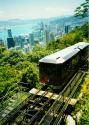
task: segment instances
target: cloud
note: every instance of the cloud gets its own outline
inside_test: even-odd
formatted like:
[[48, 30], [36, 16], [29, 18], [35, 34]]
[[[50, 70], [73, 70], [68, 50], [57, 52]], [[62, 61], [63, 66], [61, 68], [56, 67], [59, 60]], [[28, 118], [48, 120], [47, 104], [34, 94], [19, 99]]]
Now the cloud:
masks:
[[46, 12], [53, 15], [55, 15], [59, 16], [57, 15], [61, 16], [66, 15], [70, 15], [70, 11], [72, 14], [71, 9], [72, 8], [65, 9], [68, 7], [61, 7], [63, 8], [59, 7], [48, 7], [44, 9], [46, 10]]
[[4, 11], [0, 10], [0, 15], [4, 14]]
[[[3, 12], [5, 11], [0, 10], [0, 20], [3, 19], [11, 19], [16, 18], [25, 19], [40, 18], [47, 18], [56, 16], [60, 16], [71, 15], [73, 13], [71, 8], [67, 7], [62, 6], [64, 7], [53, 6], [49, 7], [49, 6], [44, 7], [46, 6], [43, 7], [39, 6], [41, 7], [36, 6], [32, 7], [28, 8], [30, 7], [26, 7], [14, 9], [12, 11], [10, 10]], [[69, 9], [66, 9], [67, 8]]]
[[4, 16], [4, 11], [0, 10], [0, 21]]

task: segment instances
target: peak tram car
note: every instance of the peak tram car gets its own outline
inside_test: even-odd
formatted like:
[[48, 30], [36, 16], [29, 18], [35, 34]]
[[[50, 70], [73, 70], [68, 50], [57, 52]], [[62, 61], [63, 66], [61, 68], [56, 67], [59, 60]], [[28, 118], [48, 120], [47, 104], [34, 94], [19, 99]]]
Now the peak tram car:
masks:
[[52, 85], [55, 87], [53, 88], [59, 89], [61, 88], [62, 90], [63, 87], [75, 73], [83, 64], [84, 66], [88, 57], [89, 44], [84, 42], [80, 42], [76, 44], [66, 48], [62, 50], [47, 56], [39, 60], [39, 64], [40, 78], [41, 83], [45, 84]]

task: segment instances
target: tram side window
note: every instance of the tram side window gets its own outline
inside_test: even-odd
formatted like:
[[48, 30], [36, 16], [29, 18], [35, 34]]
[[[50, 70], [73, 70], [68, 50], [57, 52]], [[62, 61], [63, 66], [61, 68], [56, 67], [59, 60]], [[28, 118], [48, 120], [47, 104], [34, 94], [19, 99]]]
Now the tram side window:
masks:
[[62, 76], [62, 69], [63, 69], [62, 65], [58, 64], [57, 66], [56, 64], [56, 73], [55, 74], [58, 79], [60, 79]]
[[54, 64], [46, 64], [45, 67], [45, 76], [46, 74], [51, 82], [55, 81], [56, 77], [56, 65]]
[[42, 73], [47, 73], [45, 74], [51, 75], [56, 73], [56, 66], [52, 64], [46, 63], [41, 63], [40, 65], [40, 69]]
[[44, 63], [40, 63], [40, 71], [41, 73], [45, 72], [45, 64]]
[[88, 47], [86, 48], [82, 51], [81, 60], [81, 61], [85, 61], [88, 56]]
[[75, 69], [75, 68], [78, 64], [79, 60], [79, 55], [75, 56], [72, 60], [72, 69], [76, 70]]
[[69, 69], [70, 65], [70, 62], [68, 62], [70, 61], [66, 62], [63, 64], [62, 71], [62, 79], [64, 79], [68, 76], [70, 68]]
[[46, 70], [49, 75], [55, 74], [56, 72], [56, 65], [52, 64], [47, 64], [47, 69]]

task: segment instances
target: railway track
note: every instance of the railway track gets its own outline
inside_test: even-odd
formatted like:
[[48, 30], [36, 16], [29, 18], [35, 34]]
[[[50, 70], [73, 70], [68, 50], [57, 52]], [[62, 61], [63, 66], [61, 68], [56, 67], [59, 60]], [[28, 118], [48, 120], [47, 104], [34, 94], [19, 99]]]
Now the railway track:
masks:
[[26, 102], [29, 96], [30, 95], [24, 92], [19, 92], [15, 94], [10, 98], [9, 98], [7, 102], [6, 107], [3, 108], [0, 112], [0, 125], [6, 125], [6, 124], [10, 119], [11, 121], [11, 119], [21, 108]]
[[[8, 124], [13, 124], [13, 123], [26, 125], [30, 124], [28, 125], [32, 124], [32, 125], [37, 123], [41, 120], [42, 116], [46, 113], [44, 112], [47, 111], [53, 103], [55, 101], [51, 99], [51, 98], [53, 95], [53, 93], [50, 97], [50, 98], [48, 98], [44, 96], [48, 93], [48, 91], [44, 91], [44, 92], [41, 96], [37, 95], [40, 91], [39, 89], [34, 96], [34, 94], [32, 94], [29, 98], [29, 100], [24, 107], [20, 110], [16, 116], [16, 118], [13, 122], [13, 120], [8, 122]], [[22, 119], [18, 120], [21, 115]]]
[[[80, 83], [83, 77], [84, 77], [84, 73], [80, 72], [78, 73], [76, 73], [69, 83], [67, 85], [63, 90], [60, 94], [59, 92], [59, 97], [57, 99], [46, 113], [39, 123], [38, 125], [52, 125], [50, 124], [55, 125], [60, 125], [58, 124], [62, 122], [61, 121], [63, 114], [66, 109], [68, 105], [68, 103], [73, 95], [74, 95], [75, 92], [78, 87], [78, 86]], [[65, 96], [69, 97], [67, 98], [65, 104], [64, 102], [64, 98]], [[79, 80], [80, 78], [81, 80]], [[64, 96], [61, 96], [62, 95]]]
[[[39, 93], [41, 90], [38, 90], [35, 94], [31, 94], [29, 97], [29, 99], [24, 106], [24, 108], [23, 106], [19, 112], [18, 110], [18, 112], [14, 117], [15, 120], [12, 120], [8, 121], [8, 125], [16, 124], [17, 125], [29, 125], [27, 124], [32, 125], [59, 125], [61, 122], [61, 120], [65, 111], [67, 107], [77, 88], [81, 81], [79, 79], [83, 80], [82, 79], [84, 75], [84, 72], [79, 72], [77, 73], [76, 73], [66, 86], [63, 90], [63, 91], [60, 92], [56, 99], [56, 102], [53, 98], [54, 94], [53, 92], [49, 98], [46, 97], [46, 96], [48, 93], [48, 91], [44, 91], [40, 96]], [[66, 98], [67, 97], [69, 98]]]
[[54, 125], [60, 125], [61, 123], [61, 119], [62, 121], [63, 114], [67, 108], [68, 106], [68, 102], [70, 102], [71, 96], [72, 98], [74, 94], [82, 80], [82, 78], [83, 78], [85, 74], [82, 73], [80, 77], [81, 77], [81, 79], [76, 81], [78, 83], [74, 85], [74, 89], [73, 90], [69, 96], [69, 98], [68, 98], [63, 106], [63, 107], [60, 111], [60, 112], [57, 117], [53, 124]]
[[[15, 100], [14, 97], [15, 95], [11, 97], [10, 97], [9, 102], [7, 104], [6, 108], [4, 107], [4, 109], [2, 111], [0, 111], [0, 125], [5, 125], [7, 123], [7, 124], [10, 124], [10, 121], [12, 120], [12, 118], [14, 118], [14, 116], [20, 112], [21, 109], [28, 103], [28, 100], [31, 98], [31, 99], [34, 99], [35, 95], [30, 95], [29, 93], [26, 92], [27, 95], [29, 96], [26, 98], [26, 100], [23, 101], [21, 104], [15, 104], [16, 103], [16, 98], [17, 98], [17, 96], [15, 97]], [[22, 93], [26, 93], [22, 91]], [[19, 102], [22, 100], [20, 99]], [[8, 93], [5, 96], [4, 99]], [[13, 102], [13, 104], [11, 102]], [[10, 88], [9, 88], [10, 91]], [[9, 108], [10, 108], [10, 111]], [[40, 90], [38, 92], [40, 91]], [[16, 106], [18, 106], [16, 107]], [[23, 95], [24, 96], [24, 95]], [[11, 103], [11, 104], [10, 103]], [[2, 120], [3, 119], [3, 120]]]

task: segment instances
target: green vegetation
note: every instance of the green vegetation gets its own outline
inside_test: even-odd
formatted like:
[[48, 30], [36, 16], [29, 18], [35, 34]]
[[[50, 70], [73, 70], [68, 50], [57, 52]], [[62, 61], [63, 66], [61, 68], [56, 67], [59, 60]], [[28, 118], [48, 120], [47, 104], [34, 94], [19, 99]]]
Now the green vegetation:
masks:
[[[3, 107], [0, 107], [0, 124], [4, 124], [5, 121], [10, 118], [10, 114], [12, 117], [14, 115], [12, 111], [14, 110], [14, 112], [18, 112], [16, 111], [20, 110], [22, 104], [23, 106], [24, 102], [25, 104], [29, 96], [29, 94], [24, 92], [19, 92], [15, 94], [10, 98], [3, 102]], [[0, 106], [2, 106], [1, 103]]]
[[[40, 58], [44, 57], [44, 56], [49, 54], [49, 51], [46, 50], [46, 48], [43, 48], [39, 45], [37, 45], [34, 47], [32, 52], [27, 54], [22, 54], [21, 52], [17, 51], [12, 51], [6, 50], [4, 46], [2, 45], [0, 45], [0, 100], [5, 97], [6, 100], [9, 96], [10, 96], [14, 94], [16, 92], [22, 90], [22, 87], [18, 84], [21, 82], [30, 84], [28, 85], [29, 89], [30, 89], [34, 87], [40, 88], [42, 86], [39, 83], [39, 77], [38, 62]], [[13, 92], [10, 91], [13, 89]], [[6, 96], [7, 94], [8, 92], [8, 96]], [[16, 89], [17, 87], [17, 91]]]
[[[85, 41], [83, 42], [88, 42], [89, 40], [88, 34], [89, 34], [88, 30], [89, 28], [89, 23], [87, 23], [80, 27], [77, 27], [74, 29], [69, 33], [58, 39], [47, 43], [48, 44], [44, 47], [43, 47], [36, 42], [37, 43], [34, 47], [31, 53], [23, 54], [19, 51], [14, 51], [6, 50], [5, 46], [3, 44], [1, 40], [0, 43], [0, 113], [5, 112], [8, 110], [8, 107], [13, 109], [15, 108], [19, 108], [18, 105], [20, 105], [22, 101], [24, 101], [29, 95], [22, 91], [26, 91], [25, 87], [18, 83], [28, 83], [28, 88], [29, 90], [34, 87], [36, 88], [40, 88], [43, 86], [40, 84], [39, 77], [39, 59], [54, 52], [58, 51], [64, 48], [79, 42]], [[80, 125], [89, 125], [89, 73], [88, 73], [85, 78], [82, 85], [80, 90], [83, 94], [83, 95], [78, 102], [75, 107], [73, 113], [72, 111], [72, 115], [74, 115], [81, 110], [83, 111], [83, 115], [79, 124]], [[85, 2], [75, 9], [75, 16], [77, 17], [81, 17], [83, 18], [88, 16], [89, 10], [88, 11], [89, 5], [89, 0], [85, 0]], [[17, 117], [17, 121], [21, 121], [22, 113], [21, 117]], [[50, 91], [53, 91], [51, 86]], [[0, 119], [2, 119], [3, 115], [2, 118], [0, 115]], [[12, 107], [9, 107], [10, 105], [10, 103]]]
[[80, 6], [76, 8], [75, 12], [75, 16], [78, 17], [82, 17], [83, 18], [88, 16], [89, 8], [89, 0], [85, 0], [85, 2], [80, 5]]
[[82, 94], [82, 96], [80, 97], [78, 102], [74, 108], [73, 112], [72, 110], [72, 115], [75, 116], [78, 112], [82, 111], [82, 113], [83, 111], [82, 116], [80, 120], [79, 125], [89, 125], [89, 74], [88, 72], [84, 78], [83, 82], [81, 86], [80, 91]]
[[40, 59], [45, 56], [51, 53], [52, 52], [48, 49], [45, 48], [47, 47], [42, 47], [41, 45], [37, 44], [33, 47], [33, 48], [32, 52], [28, 53], [26, 56], [28, 61], [32, 62], [33, 63], [37, 63], [38, 65], [39, 59]]
[[[5, 95], [9, 88], [10, 87], [13, 85], [15, 90], [15, 86], [19, 86], [16, 88], [20, 88], [18, 83], [17, 85], [16, 83], [22, 82], [29, 83], [29, 89], [33, 88], [34, 87], [40, 87], [39, 80], [39, 76], [38, 63], [39, 59], [40, 59], [45, 56], [52, 53], [57, 51], [74, 44], [81, 41], [88, 41], [88, 28], [89, 24], [87, 23], [80, 27], [76, 27], [73, 31], [68, 34], [65, 35], [61, 38], [55, 41], [49, 42], [46, 47], [41, 47], [41, 45], [37, 44], [36, 45], [33, 49], [32, 52], [25, 54], [20, 53], [22, 52], [16, 51], [12, 51], [6, 50], [4, 46], [2, 45], [0, 45], [0, 97], [2, 97], [2, 95]], [[19, 89], [18, 90], [19, 92]]]
[[85, 78], [84, 83], [81, 90], [83, 93], [83, 98], [82, 96], [81, 101], [80, 104], [81, 102], [81, 107], [83, 111], [83, 115], [80, 122], [81, 125], [89, 125], [89, 73], [88, 73]]
[[69, 46], [74, 44], [78, 42], [84, 42], [82, 41], [88, 42], [89, 41], [88, 32], [89, 27], [89, 23], [88, 23], [84, 24], [84, 25], [80, 27], [76, 27], [74, 30], [69, 33], [65, 35], [61, 38], [56, 40], [56, 41], [49, 42], [47, 46], [47, 49], [53, 52], [57, 51]]
[[[52, 41], [47, 44], [47, 46], [43, 47], [37, 43], [34, 47], [32, 51], [32, 52], [25, 54], [20, 53], [22, 52], [16, 51], [12, 51], [6, 50], [6, 49], [1, 43], [0, 46], [0, 109], [2, 109], [7, 105], [9, 98], [10, 98], [18, 92], [20, 92], [24, 89], [23, 88], [20, 83], [20, 82], [24, 83], [28, 83], [28, 86], [29, 90], [34, 87], [37, 88], [41, 88], [42, 86], [39, 81], [39, 59], [40, 59], [45, 56], [57, 51], [74, 44], [81, 41], [86, 41], [87, 43], [89, 39], [88, 36], [88, 28], [89, 24], [87, 23], [81, 27], [77, 27], [72, 31], [68, 34], [64, 35], [63, 37], [56, 40], [57, 41]], [[5, 105], [2, 105], [3, 104]]]

